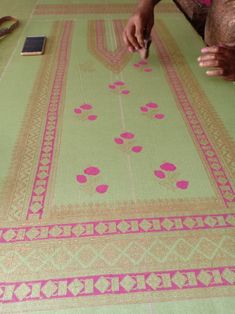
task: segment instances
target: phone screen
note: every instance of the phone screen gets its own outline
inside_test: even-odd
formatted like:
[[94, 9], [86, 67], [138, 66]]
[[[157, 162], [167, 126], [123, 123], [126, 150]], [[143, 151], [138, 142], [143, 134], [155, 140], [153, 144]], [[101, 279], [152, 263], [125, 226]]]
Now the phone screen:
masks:
[[21, 54], [24, 55], [30, 55], [43, 54], [45, 46], [46, 38], [45, 36], [38, 36], [36, 37], [26, 37]]

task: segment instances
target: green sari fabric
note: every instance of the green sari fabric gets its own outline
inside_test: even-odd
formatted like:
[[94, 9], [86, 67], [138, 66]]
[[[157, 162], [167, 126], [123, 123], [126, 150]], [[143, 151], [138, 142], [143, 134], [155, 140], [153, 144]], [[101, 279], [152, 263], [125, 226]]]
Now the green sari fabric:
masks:
[[[145, 62], [136, 54], [129, 54], [122, 40], [122, 32], [127, 20], [135, 6], [135, 1], [40, 0], [36, 1], [23, 0], [20, 6], [18, 1], [2, 1], [4, 14], [16, 15], [22, 24], [12, 35], [1, 40], [0, 59], [1, 76], [0, 81], [1, 108], [0, 123], [0, 180], [1, 184], [0, 197], [0, 313], [116, 313], [120, 314], [139, 313], [232, 313], [234, 308], [235, 260], [234, 227], [235, 223], [235, 129], [234, 84], [217, 78], [208, 78], [197, 64], [197, 58], [204, 43], [181, 13], [171, 1], [161, 1], [153, 30], [149, 59]], [[48, 38], [44, 56], [24, 57], [20, 54], [25, 36], [44, 35]]]

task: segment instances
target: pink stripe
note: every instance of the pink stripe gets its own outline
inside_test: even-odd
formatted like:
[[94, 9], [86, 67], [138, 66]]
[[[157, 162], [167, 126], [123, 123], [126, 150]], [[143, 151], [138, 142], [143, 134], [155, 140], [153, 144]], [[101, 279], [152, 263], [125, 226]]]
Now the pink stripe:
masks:
[[[166, 48], [163, 43], [160, 39], [156, 31], [154, 31], [152, 36], [158, 53], [162, 61], [172, 89], [176, 96], [181, 107], [184, 117], [190, 128], [197, 144], [200, 148], [202, 154], [210, 172], [214, 180], [218, 190], [226, 207], [235, 202], [235, 194], [231, 183], [230, 182], [225, 170], [218, 156], [200, 122], [195, 111], [188, 98], [180, 79], [179, 78], [169, 55]], [[221, 178], [225, 179], [227, 183], [223, 184], [220, 180]], [[226, 197], [227, 192], [231, 194], [231, 198]]]
[[126, 294], [143, 292], [180, 291], [187, 289], [200, 288], [200, 289], [221, 287], [234, 285], [235, 281], [234, 277], [235, 273], [235, 267], [230, 266], [226, 267], [174, 270], [137, 273], [115, 274], [110, 274], [87, 276], [82, 276], [42, 280], [0, 283], [0, 301], [4, 303], [10, 303], [41, 300], [39, 301], [63, 298], [75, 298], [87, 296], [114, 295]]
[[72, 22], [66, 21], [64, 25], [64, 29], [59, 50], [58, 62], [50, 98], [46, 119], [45, 127], [37, 169], [32, 190], [32, 192], [27, 213], [27, 219], [31, 218], [32, 216], [40, 218], [42, 217], [47, 193], [48, 184], [51, 172], [52, 165], [54, 153], [57, 130], [59, 109], [62, 97], [64, 80], [66, 72], [68, 65], [68, 52], [70, 44], [71, 39], [72, 27], [73, 26]]
[[218, 215], [202, 215], [180, 216], [163, 217], [153, 218], [135, 218], [131, 219], [99, 221], [64, 224], [53, 224], [40, 226], [40, 225], [15, 228], [0, 228], [0, 243], [30, 242], [35, 241], [63, 239], [67, 239], [110, 236], [132, 234], [155, 233], [162, 233], [180, 231], [202, 230], [234, 228], [235, 224], [235, 214], [222, 214]]

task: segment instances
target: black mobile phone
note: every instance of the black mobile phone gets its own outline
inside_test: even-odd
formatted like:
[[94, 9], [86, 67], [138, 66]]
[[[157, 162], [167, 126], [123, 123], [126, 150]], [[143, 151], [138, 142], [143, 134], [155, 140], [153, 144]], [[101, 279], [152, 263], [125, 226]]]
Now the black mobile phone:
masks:
[[22, 52], [21, 50], [21, 55], [40, 55], [44, 53], [45, 45], [46, 41], [46, 37], [44, 36], [29, 36], [31, 37], [26, 37], [23, 47]]

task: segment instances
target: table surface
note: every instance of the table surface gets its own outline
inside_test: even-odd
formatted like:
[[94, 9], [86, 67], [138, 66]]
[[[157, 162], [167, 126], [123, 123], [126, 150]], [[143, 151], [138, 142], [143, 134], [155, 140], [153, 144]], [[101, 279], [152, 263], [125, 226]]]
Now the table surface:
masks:
[[[1, 160], [0, 169], [0, 266], [1, 272], [0, 297], [3, 313], [53, 313], [91, 313], [232, 313], [234, 304], [234, 274], [235, 248], [234, 244], [235, 208], [235, 85], [217, 78], [208, 78], [196, 63], [203, 42], [172, 1], [163, 1], [158, 6], [148, 62], [142, 62], [137, 54], [129, 54], [122, 40], [122, 31], [136, 1], [86, 1], [40, 0], [2, 1], [3, 13], [18, 16], [22, 24], [13, 34], [0, 40], [0, 91], [1, 99], [0, 132], [1, 136], [0, 147]], [[25, 36], [46, 35], [48, 39], [44, 56], [24, 57], [20, 54]]]

